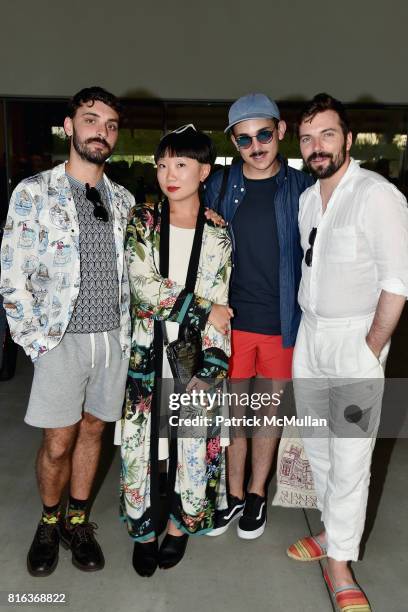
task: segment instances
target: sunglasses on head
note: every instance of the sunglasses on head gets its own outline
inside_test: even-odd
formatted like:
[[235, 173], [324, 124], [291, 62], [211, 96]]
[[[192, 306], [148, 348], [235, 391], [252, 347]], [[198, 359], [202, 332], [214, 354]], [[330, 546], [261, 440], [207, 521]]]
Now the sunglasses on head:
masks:
[[174, 130], [167, 132], [162, 136], [160, 140], [164, 140], [163, 139], [171, 134], [181, 134], [186, 131], [190, 129], [196, 132], [197, 132], [196, 128], [195, 127], [191, 122], [190, 124], [186, 124]]
[[191, 129], [195, 131], [197, 131], [195, 127], [191, 122], [190, 124], [186, 124], [170, 132], [170, 133], [179, 134], [180, 134], [189, 129]]
[[261, 144], [267, 144], [272, 141], [275, 129], [271, 129], [267, 128], [269, 129], [264, 129], [258, 132], [255, 136], [251, 136], [246, 134], [242, 134], [235, 137], [235, 141], [240, 149], [244, 149], [249, 148], [252, 144], [254, 138]]
[[309, 245], [310, 245], [305, 254], [305, 262], [308, 267], [311, 267], [312, 263], [313, 255], [313, 249], [316, 237], [317, 231], [317, 227], [313, 227], [309, 235]]
[[101, 197], [99, 191], [95, 187], [91, 187], [87, 182], [85, 186], [86, 188], [86, 198], [93, 204], [94, 208], [93, 212], [94, 216], [97, 220], [105, 222], [105, 223], [109, 221], [109, 217], [108, 212], [104, 206], [102, 202]]

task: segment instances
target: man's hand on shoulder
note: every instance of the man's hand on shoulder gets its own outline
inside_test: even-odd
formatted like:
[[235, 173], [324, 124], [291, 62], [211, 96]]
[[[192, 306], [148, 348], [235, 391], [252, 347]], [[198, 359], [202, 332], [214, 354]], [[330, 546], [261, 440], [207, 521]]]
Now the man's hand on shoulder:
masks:
[[206, 208], [205, 212], [205, 216], [207, 220], [211, 221], [214, 225], [221, 227], [225, 227], [226, 223], [222, 216], [212, 209]]

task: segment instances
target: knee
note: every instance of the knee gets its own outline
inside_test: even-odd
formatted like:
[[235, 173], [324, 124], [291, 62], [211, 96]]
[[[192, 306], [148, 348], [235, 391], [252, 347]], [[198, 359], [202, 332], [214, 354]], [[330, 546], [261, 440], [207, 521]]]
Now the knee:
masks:
[[65, 461], [72, 453], [73, 443], [73, 439], [65, 437], [61, 437], [57, 435], [47, 435], [46, 433], [44, 440], [42, 448], [43, 453], [50, 463], [60, 463]]
[[88, 413], [84, 413], [84, 415], [80, 423], [80, 434], [95, 438], [99, 438], [102, 434], [104, 430], [105, 426], [105, 422], [94, 416]]

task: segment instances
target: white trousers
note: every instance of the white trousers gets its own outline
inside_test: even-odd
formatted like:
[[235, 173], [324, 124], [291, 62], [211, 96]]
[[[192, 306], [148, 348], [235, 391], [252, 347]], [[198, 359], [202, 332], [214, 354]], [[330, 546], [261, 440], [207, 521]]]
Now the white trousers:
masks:
[[295, 397], [298, 416], [326, 419], [328, 428], [305, 428], [301, 433], [313, 474], [318, 501], [327, 535], [328, 556], [340, 561], [354, 561], [358, 559], [360, 541], [364, 527], [370, 475], [371, 459], [379, 424], [384, 383], [384, 368], [389, 349], [389, 343], [384, 347], [379, 359], [370, 351], [365, 339], [374, 315], [349, 319], [325, 319], [303, 314], [295, 347], [293, 367]]

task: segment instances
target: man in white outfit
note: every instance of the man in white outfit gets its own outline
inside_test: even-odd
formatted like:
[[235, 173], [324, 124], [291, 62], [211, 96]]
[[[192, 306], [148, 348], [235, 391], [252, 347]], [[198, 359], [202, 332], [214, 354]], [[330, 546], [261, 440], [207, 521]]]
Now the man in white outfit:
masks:
[[345, 110], [341, 103], [327, 94], [319, 94], [303, 109], [298, 126], [301, 152], [306, 165], [319, 181], [300, 196], [299, 222], [302, 247], [304, 251], [299, 299], [303, 315], [294, 353], [294, 375], [298, 416], [327, 417], [330, 433], [304, 432], [304, 444], [311, 466], [325, 530], [314, 538], [303, 538], [288, 548], [289, 557], [302, 561], [310, 561], [328, 557], [326, 579], [340, 610], [357, 609], [365, 612], [371, 609], [364, 594], [354, 583], [348, 562], [358, 560], [359, 546], [364, 526], [369, 483], [371, 458], [380, 418], [385, 363], [392, 333], [398, 322], [408, 294], [408, 212], [405, 197], [382, 176], [361, 168], [350, 156], [352, 138]]

